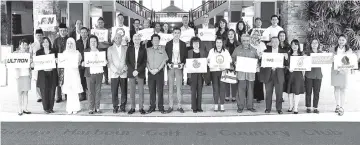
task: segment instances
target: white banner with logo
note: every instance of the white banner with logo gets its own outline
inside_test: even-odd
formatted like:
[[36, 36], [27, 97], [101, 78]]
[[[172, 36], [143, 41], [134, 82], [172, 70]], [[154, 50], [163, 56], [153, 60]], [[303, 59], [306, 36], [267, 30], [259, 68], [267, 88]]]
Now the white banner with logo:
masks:
[[357, 69], [358, 67], [358, 61], [357, 61], [358, 59], [356, 54], [350, 53], [352, 54], [347, 54], [335, 55], [334, 58], [334, 69], [336, 70], [340, 70]]
[[293, 71], [311, 71], [311, 68], [312, 60], [310, 56], [291, 56], [290, 59], [290, 70]]
[[130, 42], [130, 31], [129, 27], [124, 26], [122, 27], [112, 27], [111, 40], [113, 40], [115, 36], [116, 33], [120, 33], [122, 36], [123, 42], [124, 44], [126, 37]]
[[216, 35], [215, 29], [211, 28], [213, 29], [198, 29], [198, 36], [201, 40], [202, 41], [215, 41]]
[[283, 66], [284, 60], [284, 55], [288, 55], [286, 53], [282, 54], [283, 53], [264, 53], [262, 54], [261, 67], [268, 67], [281, 68], [285, 67]]
[[109, 37], [108, 32], [108, 30], [91, 29], [91, 34], [92, 34], [98, 37], [100, 43], [101, 42], [108, 42], [108, 35]]
[[171, 41], [173, 38], [173, 34], [171, 34], [159, 33], [160, 39], [160, 44], [159, 45], [165, 46], [167, 42]]
[[78, 68], [79, 55], [75, 53], [59, 53], [58, 55], [58, 59], [57, 64], [58, 62], [58, 68]]
[[37, 70], [43, 70], [56, 68], [56, 62], [55, 55], [53, 54], [50, 54], [46, 55], [34, 56], [33, 63], [34, 61], [34, 69]]
[[152, 28], [145, 28], [147, 29], [143, 29], [137, 32], [139, 33], [141, 37], [141, 41], [150, 40], [151, 40], [151, 37], [154, 33], [154, 29]]
[[58, 25], [57, 24], [56, 15], [54, 14], [50, 14], [52, 15], [40, 15], [36, 16], [38, 17], [36, 24], [37, 22], [37, 27], [41, 28], [44, 31], [55, 31], [54, 27]]
[[257, 65], [258, 59], [253, 58], [243, 57], [238, 56], [237, 58], [236, 65], [236, 71], [243, 72], [252, 73], [256, 73], [257, 67]]
[[187, 42], [191, 40], [191, 38], [195, 36], [195, 33], [193, 29], [188, 29], [186, 30], [181, 32], [181, 34], [180, 39], [185, 42]]
[[7, 68], [30, 68], [30, 53], [9, 53], [6, 57], [6, 64]]
[[105, 51], [101, 51], [103, 52], [85, 52], [84, 55], [84, 59], [85, 67], [99, 67], [104, 66], [107, 64], [106, 60]]
[[331, 67], [333, 62], [333, 54], [331, 53], [311, 53], [312, 62], [311, 67]]
[[186, 59], [186, 63], [185, 66], [188, 74], [189, 73], [207, 73], [207, 59], [205, 58], [192, 58], [190, 59]]
[[215, 54], [217, 55], [213, 55], [213, 58], [210, 58], [210, 62], [209, 67], [215, 69], [230, 69], [230, 63], [232, 63], [227, 60], [229, 59], [226, 59], [224, 55], [220, 54]]

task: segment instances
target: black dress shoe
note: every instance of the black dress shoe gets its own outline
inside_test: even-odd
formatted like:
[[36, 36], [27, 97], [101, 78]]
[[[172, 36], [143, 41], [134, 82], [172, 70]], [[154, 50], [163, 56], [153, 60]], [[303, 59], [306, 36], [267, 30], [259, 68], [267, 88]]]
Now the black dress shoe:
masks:
[[163, 113], [161, 114], [166, 114], [167, 112], [163, 109], [159, 109], [159, 112]]
[[307, 113], [311, 113], [311, 109], [306, 109], [306, 111]]
[[58, 103], [62, 102], [62, 99], [58, 99], [57, 98], [56, 103]]
[[242, 113], [243, 111], [243, 109], [238, 108], [237, 111], [238, 113]]
[[42, 99], [37, 99], [37, 102], [42, 102]]
[[197, 112], [203, 112], [203, 110], [201, 109], [197, 109]]
[[155, 108], [148, 108], [150, 109], [146, 112], [151, 113], [155, 111]]
[[197, 113], [197, 110], [193, 110], [193, 113]]
[[272, 111], [268, 110], [265, 110], [265, 113], [270, 113]]
[[96, 109], [95, 112], [99, 114], [103, 113], [102, 112], [100, 109]]
[[250, 109], [246, 109], [252, 112], [257, 112], [256, 109], [252, 108]]
[[129, 115], [135, 113], [135, 109], [130, 109], [128, 113]]
[[54, 111], [52, 109], [48, 111], [50, 111], [50, 113], [54, 113]]
[[170, 113], [173, 111], [173, 108], [171, 107], [165, 112]]
[[89, 114], [94, 114], [94, 111], [89, 111]]
[[44, 110], [45, 114], [47, 114], [52, 113], [48, 110]]
[[24, 114], [22, 112], [18, 112], [18, 115], [21, 116]]
[[120, 110], [120, 112], [126, 112], [126, 111], [125, 107], [121, 107]]
[[277, 110], [278, 114], [283, 114], [282, 110], [278, 110], [278, 112]]
[[294, 111], [294, 114], [298, 114], [298, 112]]
[[140, 114], [146, 114], [146, 112], [142, 109], [139, 110]]
[[29, 111], [23, 111], [24, 114], [31, 114], [31, 112]]
[[319, 110], [318, 109], [314, 109], [314, 111], [313, 112], [318, 114], [319, 112]]
[[181, 112], [179, 113], [183, 113], [186, 112], [182, 109], [184, 108], [178, 108], [177, 111]]
[[113, 110], [113, 113], [118, 113], [118, 111], [119, 107], [115, 107]]

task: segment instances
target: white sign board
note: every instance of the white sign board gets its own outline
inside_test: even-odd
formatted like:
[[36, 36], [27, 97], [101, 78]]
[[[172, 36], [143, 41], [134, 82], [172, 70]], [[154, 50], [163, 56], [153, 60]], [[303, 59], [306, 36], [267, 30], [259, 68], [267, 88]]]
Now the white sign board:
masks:
[[46, 55], [34, 56], [33, 63], [34, 61], [34, 69], [37, 70], [43, 70], [56, 68], [55, 55], [53, 54], [50, 54]]
[[171, 41], [173, 38], [173, 34], [169, 34], [159, 33], [160, 39], [160, 41], [159, 45], [165, 46], [167, 42]]
[[189, 42], [191, 39], [191, 38], [195, 36], [195, 33], [193, 29], [188, 29], [186, 30], [181, 32], [181, 34], [180, 39], [185, 42]]
[[236, 71], [243, 72], [252, 73], [256, 73], [257, 67], [257, 65], [258, 59], [254, 58], [242, 57], [238, 56], [236, 62]]
[[262, 56], [261, 67], [268, 67], [281, 68], [285, 67], [283, 66], [284, 60], [284, 55], [288, 55], [284, 53], [285, 54], [279, 53], [263, 53]]
[[92, 34], [98, 37], [99, 42], [108, 42], [108, 35], [109, 37], [108, 32], [110, 31], [106, 30], [92, 29], [91, 30], [91, 34]]
[[31, 63], [30, 57], [30, 53], [11, 53], [6, 56], [6, 66], [9, 68], [30, 68], [30, 61]]
[[213, 55], [213, 58], [210, 58], [210, 62], [209, 67], [215, 69], [230, 69], [230, 65], [231, 61], [230, 63], [226, 57], [225, 59], [225, 56], [221, 54], [216, 54], [218, 55]]
[[203, 41], [215, 41], [216, 35], [215, 29], [199, 29], [198, 31], [198, 35], [202, 42]]
[[154, 29], [152, 28], [148, 28], [144, 29], [137, 32], [139, 33], [141, 37], [141, 41], [150, 40], [151, 40], [151, 37], [154, 33]]
[[291, 56], [290, 59], [290, 70], [295, 71], [311, 71], [311, 65], [312, 61], [310, 56]]
[[57, 64], [58, 62], [58, 68], [78, 68], [79, 55], [75, 53], [59, 53], [58, 55], [58, 59]]
[[106, 60], [105, 51], [100, 51], [102, 52], [85, 52], [84, 55], [84, 59], [85, 67], [97, 67], [104, 66], [107, 64]]
[[347, 54], [335, 55], [334, 58], [334, 69], [337, 70], [342, 70], [346, 69], [344, 70], [351, 69], [357, 69], [358, 67], [358, 61], [357, 61], [358, 59], [356, 54], [350, 53], [352, 54]]
[[187, 70], [187, 73], [207, 73], [207, 59], [205, 58], [193, 58], [191, 59], [186, 59], [186, 62], [185, 66]]
[[38, 18], [36, 23], [39, 24], [36, 26], [40, 27], [43, 31], [54, 31], [55, 26], [57, 26], [57, 22], [56, 15], [54, 14], [50, 14], [52, 15], [39, 15], [37, 16]]
[[333, 62], [333, 54], [331, 53], [311, 53], [312, 62], [311, 67], [331, 67]]

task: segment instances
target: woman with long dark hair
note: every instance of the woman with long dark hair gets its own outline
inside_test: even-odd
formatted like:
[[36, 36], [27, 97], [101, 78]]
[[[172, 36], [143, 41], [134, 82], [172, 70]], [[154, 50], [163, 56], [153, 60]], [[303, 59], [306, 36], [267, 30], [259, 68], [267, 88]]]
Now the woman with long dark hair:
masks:
[[[343, 115], [344, 111], [343, 107], [345, 102], [345, 91], [347, 87], [348, 80], [349, 70], [339, 70], [334, 68], [334, 66], [332, 67], [331, 76], [331, 85], [334, 86], [334, 94], [336, 103], [336, 107], [335, 112], [339, 114], [337, 115]], [[347, 44], [347, 36], [343, 34], [341, 34], [338, 38], [338, 44], [334, 49], [334, 55], [349, 54], [350, 54], [353, 52]]]
[[237, 22], [236, 27], [236, 32], [238, 36], [237, 39], [238, 37], [238, 42], [242, 43], [241, 42], [241, 36], [242, 34], [246, 34], [247, 33], [246, 29], [246, 25], [244, 21], [241, 20]]
[[[53, 110], [55, 98], [55, 92], [58, 80], [58, 74], [56, 68], [52, 69], [40, 70], [38, 72], [37, 87], [41, 89], [40, 90], [42, 98], [42, 102], [43, 108], [46, 114], [55, 112]], [[51, 54], [55, 54], [56, 52], [52, 49], [52, 45], [50, 40], [48, 37], [44, 37], [42, 42], [41, 45], [41, 49], [36, 52], [36, 56], [46, 55]]]
[[213, 89], [214, 103], [214, 110], [215, 112], [219, 111], [223, 112], [225, 111], [224, 107], [225, 91], [224, 92], [226, 83], [219, 81], [221, 80], [222, 72], [226, 70], [227, 69], [212, 66], [211, 61], [211, 59], [217, 58], [217, 56], [218, 56], [220, 60], [218, 61], [223, 61], [224, 65], [226, 63], [232, 63], [232, 59], [228, 50], [224, 48], [223, 42], [223, 38], [218, 36], [215, 40], [215, 45], [216, 47], [210, 50], [207, 58], [209, 65], [209, 66], [211, 73]]
[[[279, 43], [279, 48], [286, 51], [287, 52], [288, 52], [292, 49], [289, 43], [288, 44], [288, 40], [287, 35], [285, 31], [281, 31], [278, 33]], [[289, 70], [290, 69], [286, 68], [284, 69], [285, 73], [285, 80], [284, 84], [283, 91], [288, 97], [289, 94], [287, 92], [287, 86], [290, 75]], [[284, 102], [284, 100], [282, 97], [282, 102]]]
[[[226, 41], [225, 42], [225, 48], [229, 51], [230, 55], [232, 55], [235, 49], [235, 48], [239, 46], [239, 42], [236, 39], [236, 34], [234, 30], [232, 29], [231, 28], [228, 32], [228, 37]], [[238, 90], [237, 84], [229, 84], [227, 82], [225, 87], [226, 89], [225, 101], [229, 101], [230, 99], [230, 95], [231, 93], [231, 98], [232, 102], [235, 102], [236, 100], [236, 96], [238, 92], [237, 90]], [[228, 70], [231, 71], [236, 71], [234, 70]]]
[[169, 24], [168, 23], [164, 23], [162, 27], [162, 32], [166, 34], [171, 34], [172, 33], [169, 27]]
[[[289, 69], [289, 79], [286, 85], [287, 85], [287, 91], [286, 91], [289, 95], [288, 94], [289, 100], [289, 107], [288, 112], [294, 112], [294, 114], [298, 114], [298, 105], [300, 100], [300, 96], [302, 93], [303, 95], [305, 90], [304, 85], [303, 71], [293, 71]], [[290, 64], [290, 61], [291, 57], [289, 56], [301, 56], [304, 54], [303, 53], [300, 49], [300, 44], [298, 40], [297, 39], [293, 39], [291, 43], [291, 48], [288, 54], [289, 55], [288, 64]]]
[[225, 19], [221, 19], [219, 22], [218, 28], [216, 34], [217, 37], [221, 37], [224, 42], [227, 38], [228, 32], [228, 29], [229, 31], [227, 21]]

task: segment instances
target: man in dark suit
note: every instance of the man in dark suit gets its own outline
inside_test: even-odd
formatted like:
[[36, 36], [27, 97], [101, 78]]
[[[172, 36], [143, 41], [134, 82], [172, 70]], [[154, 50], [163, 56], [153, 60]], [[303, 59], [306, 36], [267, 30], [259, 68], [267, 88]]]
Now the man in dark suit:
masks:
[[[266, 108], [265, 113], [270, 113], [272, 106], [272, 97], [274, 88], [275, 88], [276, 100], [276, 109], [279, 114], [282, 114], [282, 102], [283, 88], [283, 84], [285, 80], [284, 68], [269, 68], [271, 67], [263, 68], [263, 66], [260, 70], [260, 74], [261, 80], [265, 83], [266, 95]], [[284, 62], [284, 66], [286, 66], [288, 57], [286, 50], [280, 49], [279, 48], [279, 39], [276, 37], [272, 37], [271, 40], [271, 45], [273, 46], [269, 46], [264, 52], [269, 53], [280, 53], [284, 54], [284, 58], [285, 58]]]
[[140, 29], [141, 31], [140, 26], [140, 20], [139, 19], [135, 19], [134, 22], [133, 27], [131, 27], [130, 32], [130, 45], [133, 45], [134, 44], [133, 39], [133, 35], [136, 34]]
[[136, 84], [135, 80], [137, 80], [139, 92], [139, 100], [140, 98], [139, 107], [139, 111], [142, 115], [146, 113], [143, 108], [144, 98], [144, 85], [145, 71], [147, 59], [147, 53], [145, 48], [140, 45], [141, 40], [141, 36], [138, 34], [134, 34], [132, 39], [134, 43], [134, 45], [130, 45], [127, 51], [126, 58], [126, 63], [128, 70], [128, 75], [130, 86], [131, 110], [127, 113], [132, 115], [135, 111], [135, 98]]
[[81, 36], [81, 32], [80, 32], [82, 27], [83, 27], [82, 21], [80, 20], [76, 20], [75, 25], [75, 29], [70, 33], [69, 37], [72, 37], [76, 41], [82, 39], [80, 38]]
[[176, 78], [177, 96], [176, 98], [178, 103], [178, 108], [177, 110], [182, 113], [184, 113], [184, 111], [182, 107], [181, 108], [182, 98], [182, 85], [183, 73], [183, 69], [187, 56], [188, 50], [186, 46], [186, 43], [180, 40], [181, 30], [182, 29], [176, 28], [175, 27], [173, 31], [174, 39], [166, 43], [165, 50], [169, 58], [167, 62], [168, 73], [169, 93], [169, 109], [167, 112], [169, 113], [173, 111], [173, 103], [174, 99], [173, 94], [173, 90], [175, 78]]
[[[89, 31], [86, 27], [82, 27], [80, 31], [80, 35], [81, 35], [80, 39], [76, 41], [76, 46], [77, 50], [81, 53], [82, 58], [81, 62], [85, 61], [84, 60], [84, 51], [86, 48], [90, 48], [88, 41]], [[86, 67], [80, 66], [79, 69], [80, 76], [82, 85], [84, 92], [80, 94], [80, 101], [86, 100], [87, 97], [86, 96], [87, 89], [86, 82], [86, 77], [84, 76], [85, 68]]]
[[[198, 37], [198, 29], [211, 29], [216, 28], [211, 24], [209, 24], [209, 16], [210, 15], [206, 14], [203, 16], [204, 22], [204, 23], [197, 26], [195, 32]], [[214, 41], [202, 41], [202, 48], [199, 48], [205, 50], [206, 54], [207, 57], [209, 51], [214, 47], [213, 44], [214, 46]], [[207, 86], [209, 86], [211, 82], [210, 71], [207, 71], [209, 72], [204, 75], [204, 80]], [[215, 41], [215, 38], [214, 39]]]

